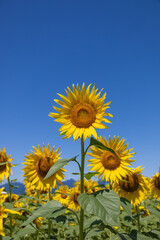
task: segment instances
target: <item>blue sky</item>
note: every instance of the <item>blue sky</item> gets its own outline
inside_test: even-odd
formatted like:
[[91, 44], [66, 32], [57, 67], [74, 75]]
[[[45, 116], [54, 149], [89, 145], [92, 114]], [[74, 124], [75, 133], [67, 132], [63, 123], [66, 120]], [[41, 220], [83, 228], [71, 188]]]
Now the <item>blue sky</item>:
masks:
[[[106, 102], [112, 100], [110, 111], [114, 116], [108, 130], [99, 130], [98, 134], [107, 138], [109, 134], [119, 136], [129, 142], [129, 148], [133, 148], [136, 153], [134, 167], [144, 164], [143, 174], [150, 177], [157, 172], [160, 165], [159, 151], [160, 147], [159, 137], [160, 133], [159, 123], [160, 119], [160, 99], [159, 95], [160, 83], [160, 0], [136, 0], [132, 1], [124, 0], [78, 1], [68, 0], [54, 1], [30, 0], [26, 1], [18, 0], [13, 1], [1, 0], [0, 5], [0, 120], [0, 149], [5, 145], [6, 150], [14, 159], [14, 163], [21, 164], [14, 168], [12, 177], [22, 181], [22, 163], [26, 154], [32, 151], [32, 146], [36, 146], [49, 143], [51, 148], [54, 144], [56, 148], [61, 147], [61, 158], [69, 158], [80, 153], [80, 143], [78, 139], [75, 143], [72, 138], [63, 141], [58, 134], [59, 124], [47, 115], [52, 111], [53, 99], [57, 98], [57, 93], [66, 94], [64, 90], [67, 86], [71, 87], [73, 83], [82, 85], [83, 81], [86, 85], [93, 83], [99, 90], [103, 87], [107, 94]], [[67, 171], [66, 178], [75, 177], [70, 173], [78, 171], [76, 165], [72, 163], [66, 167]]]

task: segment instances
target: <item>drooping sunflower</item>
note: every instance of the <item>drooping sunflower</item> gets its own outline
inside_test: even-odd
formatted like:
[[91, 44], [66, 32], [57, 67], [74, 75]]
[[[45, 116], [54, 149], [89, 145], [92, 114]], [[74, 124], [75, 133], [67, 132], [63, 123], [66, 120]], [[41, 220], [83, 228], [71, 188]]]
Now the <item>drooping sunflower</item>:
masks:
[[127, 149], [129, 143], [125, 143], [125, 139], [124, 138], [119, 141], [119, 137], [115, 138], [115, 135], [111, 141], [110, 135], [109, 137], [109, 141], [106, 140], [106, 138], [102, 138], [101, 135], [98, 139], [103, 145], [114, 150], [117, 156], [116, 156], [112, 153], [106, 150], [102, 149], [99, 148], [95, 146], [91, 146], [90, 149], [92, 151], [87, 154], [93, 158], [88, 160], [91, 163], [87, 166], [91, 166], [90, 170], [93, 171], [99, 172], [98, 179], [102, 176], [101, 181], [105, 180], [108, 181], [113, 182], [123, 178], [124, 177], [130, 172], [130, 168], [128, 167], [134, 160], [129, 159], [136, 153], [132, 153], [130, 152], [134, 149]]
[[83, 83], [81, 90], [78, 84], [76, 88], [73, 83], [72, 87], [73, 89], [72, 91], [68, 86], [68, 92], [66, 89], [67, 96], [57, 94], [61, 97], [61, 101], [56, 99], [54, 101], [61, 106], [61, 108], [53, 107], [58, 113], [50, 113], [49, 116], [53, 118], [62, 125], [60, 129], [61, 133], [65, 135], [64, 138], [68, 138], [73, 135], [74, 140], [76, 140], [83, 135], [84, 140], [92, 135], [97, 139], [97, 133], [95, 128], [101, 129], [108, 128], [104, 123], [112, 123], [104, 117], [112, 117], [111, 113], [105, 113], [106, 109], [109, 108], [110, 102], [104, 103], [106, 96], [106, 92], [101, 98], [100, 95], [102, 90], [97, 94], [98, 89], [95, 89], [95, 85], [90, 91], [91, 83], [85, 90], [85, 84]]
[[148, 188], [146, 179], [144, 177], [141, 172], [144, 169], [139, 167], [138, 167], [131, 171], [133, 172], [117, 182], [116, 181], [113, 185], [113, 187], [114, 191], [118, 193], [120, 197], [123, 197], [127, 199], [135, 206], [135, 205], [139, 205], [143, 200], [147, 198], [146, 194], [146, 189]]
[[62, 185], [55, 191], [55, 195], [53, 196], [53, 200], [59, 201], [62, 205], [67, 206], [68, 204], [67, 196], [69, 195], [70, 191], [69, 187], [66, 185]]
[[76, 211], [80, 211], [80, 206], [77, 199], [78, 199], [79, 194], [80, 196], [80, 190], [76, 187], [74, 187], [70, 189], [70, 194], [67, 198], [68, 204], [68, 208], [73, 210]]
[[11, 161], [14, 159], [9, 157], [11, 157], [11, 155], [9, 155], [7, 156], [5, 148], [3, 146], [3, 150], [0, 149], [0, 162], [1, 164], [4, 163], [6, 164], [0, 165], [0, 182], [2, 181], [4, 177], [7, 179], [8, 179], [9, 175], [12, 174], [11, 166], [12, 167], [15, 165], [11, 164]]
[[[34, 151], [25, 156], [26, 158], [24, 163], [23, 164], [25, 165], [23, 169], [25, 178], [24, 181], [26, 185], [26, 189], [27, 188], [33, 190], [34, 189], [39, 190], [41, 191], [46, 189], [47, 188], [53, 188], [57, 187], [57, 182], [61, 184], [61, 179], [64, 179], [64, 174], [62, 173], [66, 171], [66, 170], [62, 168], [59, 170], [57, 172], [47, 179], [43, 181], [43, 180], [47, 174], [52, 165], [53, 165], [60, 159], [59, 155], [60, 155], [59, 151], [59, 147], [58, 149], [54, 151], [54, 147], [53, 146], [50, 152], [48, 144], [46, 148], [43, 143], [43, 150], [41, 149], [39, 145], [38, 144], [38, 148], [37, 148], [33, 146]], [[31, 189], [31, 186], [34, 187]]]
[[151, 194], [152, 194], [154, 198], [156, 198], [160, 200], [160, 169], [159, 167], [159, 172], [157, 173], [153, 176], [152, 177], [150, 181], [150, 188]]

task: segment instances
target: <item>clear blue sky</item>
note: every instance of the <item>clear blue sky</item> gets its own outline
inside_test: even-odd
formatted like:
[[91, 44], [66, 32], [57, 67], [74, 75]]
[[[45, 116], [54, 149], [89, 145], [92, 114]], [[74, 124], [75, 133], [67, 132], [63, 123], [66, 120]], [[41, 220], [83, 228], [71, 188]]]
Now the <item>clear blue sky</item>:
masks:
[[[69, 158], [80, 153], [80, 143], [78, 139], [75, 143], [72, 138], [63, 141], [58, 135], [59, 124], [47, 115], [52, 111], [53, 99], [57, 97], [57, 93], [64, 94], [67, 86], [71, 87], [73, 83], [82, 85], [84, 81], [86, 85], [93, 83], [99, 89], [103, 88], [107, 93], [107, 101], [112, 100], [110, 111], [114, 116], [112, 125], [109, 123], [109, 130], [99, 130], [98, 134], [106, 137], [110, 134], [126, 138], [130, 148], [134, 147], [136, 161], [134, 167], [144, 164], [143, 174], [149, 177], [156, 173], [160, 164], [159, 150], [160, 146], [160, 93], [160, 0], [103, 0], [99, 1], [91, 0], [85, 1], [63, 0], [59, 1], [43, 0], [13, 0], [0, 0], [0, 7], [0, 136], [0, 149], [5, 146], [7, 151], [14, 159], [14, 163], [21, 164], [24, 160], [24, 155], [32, 150], [32, 146], [36, 146], [49, 143], [51, 148], [54, 144], [56, 149], [61, 145], [61, 158]], [[13, 177], [22, 180], [22, 164], [13, 169]], [[78, 171], [74, 163], [67, 165], [67, 178], [74, 177], [71, 173]]]

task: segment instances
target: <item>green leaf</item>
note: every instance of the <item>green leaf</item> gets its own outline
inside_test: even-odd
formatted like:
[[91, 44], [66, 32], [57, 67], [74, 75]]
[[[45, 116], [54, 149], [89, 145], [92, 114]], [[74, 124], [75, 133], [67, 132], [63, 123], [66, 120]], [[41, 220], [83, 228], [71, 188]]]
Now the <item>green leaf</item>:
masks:
[[12, 209], [14, 208], [12, 203], [8, 202], [4, 202], [3, 204], [5, 207], [5, 208], [13, 210]]
[[71, 173], [74, 175], [80, 175], [80, 173]]
[[144, 235], [140, 233], [136, 230], [134, 228], [134, 231], [133, 229], [129, 235], [133, 240], [151, 240], [151, 238]]
[[107, 147], [97, 140], [92, 137], [90, 139], [90, 146], [94, 145], [95, 146], [104, 150], [108, 151], [112, 153], [118, 158], [119, 158], [113, 149]]
[[66, 131], [62, 132], [57, 136], [63, 136], [68, 132]]
[[87, 180], [89, 180], [94, 176], [99, 174], [99, 172], [89, 172], [84, 175]]
[[11, 180], [11, 182], [16, 182], [17, 180], [18, 179], [15, 179]]
[[160, 210], [156, 209], [155, 207], [147, 206], [147, 208], [151, 214], [151, 215], [156, 217], [160, 219]]
[[78, 197], [78, 201], [83, 210], [90, 214], [94, 214], [94, 215], [99, 217], [108, 224], [114, 226], [119, 226], [120, 205], [120, 200], [118, 194], [111, 190], [102, 190], [92, 194], [88, 194], [84, 193], [79, 195]]
[[0, 166], [3, 165], [7, 164], [9, 162], [2, 162], [4, 163], [0, 163]]
[[130, 200], [128, 200], [125, 198], [121, 197], [120, 199], [120, 203], [125, 212], [131, 217], [132, 217], [131, 209], [131, 205], [129, 201]]
[[53, 165], [52, 165], [47, 174], [43, 180], [43, 181], [49, 178], [50, 177], [63, 167], [71, 161], [75, 161], [77, 156], [74, 157], [70, 159], [63, 159], [58, 161]]
[[[33, 215], [26, 220], [28, 221], [26, 221], [21, 225], [24, 226], [25, 226], [29, 224], [34, 221], [37, 217], [42, 217], [46, 218], [51, 217], [52, 214], [53, 216], [55, 212], [55, 217], [57, 217], [58, 211], [61, 210], [62, 210], [62, 206], [58, 201], [52, 200], [50, 201], [37, 209], [36, 208], [34, 212], [33, 210]], [[63, 212], [67, 210], [65, 208], [65, 210]]]
[[15, 239], [19, 239], [19, 237], [26, 237], [31, 234], [35, 232], [37, 230], [34, 228], [30, 225], [29, 225], [25, 227], [24, 228], [19, 230], [15, 235], [14, 239], [17, 240]]

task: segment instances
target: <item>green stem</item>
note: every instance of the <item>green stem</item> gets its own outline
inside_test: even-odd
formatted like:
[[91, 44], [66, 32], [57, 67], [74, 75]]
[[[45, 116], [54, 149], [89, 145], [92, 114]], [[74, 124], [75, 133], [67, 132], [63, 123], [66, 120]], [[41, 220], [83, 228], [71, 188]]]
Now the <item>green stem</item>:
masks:
[[39, 190], [37, 190], [37, 200], [38, 198], [37, 203], [37, 208], [39, 205]]
[[[40, 231], [44, 237], [44, 239], [48, 239], [44, 236], [46, 235], [44, 234], [42, 229], [38, 229], [38, 231]], [[37, 229], [31, 222], [30, 224], [33, 228], [37, 230]]]
[[112, 184], [110, 178], [109, 181], [109, 189], [112, 190]]
[[[51, 220], [52, 219], [48, 218], [48, 240], [50, 240], [51, 228]], [[50, 186], [49, 188], [48, 197], [49, 197], [48, 201], [52, 200], [51, 199]]]
[[[81, 193], [84, 193], [84, 167], [85, 159], [84, 144], [83, 136], [82, 134], [81, 141], [81, 173], [80, 171], [81, 177], [80, 181], [81, 185], [80, 187]], [[84, 226], [83, 227], [84, 223], [84, 211], [81, 207], [80, 214], [80, 218], [79, 233], [79, 240], [83, 240], [84, 238], [83, 230]]]
[[[11, 183], [9, 177], [8, 177], [7, 181], [8, 179], [9, 193], [9, 202], [12, 203], [12, 190]], [[12, 238], [13, 227], [12, 226], [12, 218], [10, 215], [10, 237]]]
[[113, 237], [111, 230], [110, 233], [110, 238], [108, 239], [112, 240], [112, 235]]
[[12, 200], [12, 189], [9, 177], [8, 176], [8, 180], [9, 192], [9, 201], [11, 204]]
[[137, 220], [138, 230], [140, 233], [140, 219], [139, 208], [136, 204], [137, 217]]
[[74, 214], [76, 217], [79, 225], [80, 223], [80, 221], [78, 215], [71, 209], [67, 209], [70, 211], [73, 213], [74, 213]]

